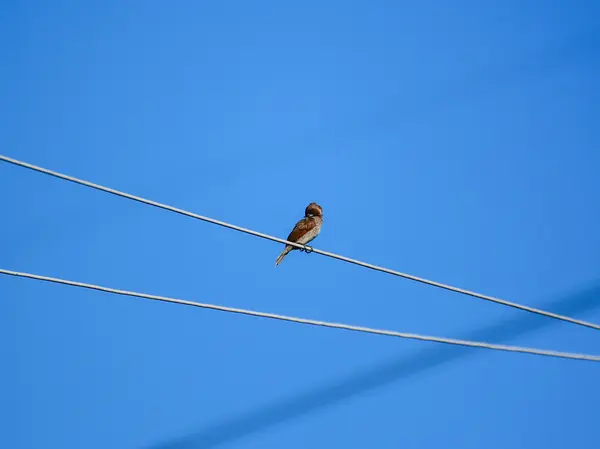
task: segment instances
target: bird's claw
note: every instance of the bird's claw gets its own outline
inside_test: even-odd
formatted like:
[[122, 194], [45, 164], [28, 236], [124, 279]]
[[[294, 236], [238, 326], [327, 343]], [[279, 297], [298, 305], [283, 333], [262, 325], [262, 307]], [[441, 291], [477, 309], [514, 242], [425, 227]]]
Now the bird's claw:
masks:
[[309, 254], [313, 252], [313, 248], [309, 246], [305, 245], [304, 246], [301, 250], [301, 251], [306, 253]]

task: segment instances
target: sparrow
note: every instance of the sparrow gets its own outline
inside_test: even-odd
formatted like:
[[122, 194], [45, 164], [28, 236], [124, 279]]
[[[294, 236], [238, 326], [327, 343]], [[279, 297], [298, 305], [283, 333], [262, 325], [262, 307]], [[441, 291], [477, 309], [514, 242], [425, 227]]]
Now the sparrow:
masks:
[[[317, 237], [321, 229], [323, 221], [323, 212], [321, 206], [313, 202], [306, 207], [304, 218], [297, 222], [295, 226], [287, 238], [287, 240], [293, 242], [305, 245]], [[287, 255], [288, 253], [297, 248], [287, 244], [286, 247], [278, 257], [276, 261], [276, 265], [279, 265]]]

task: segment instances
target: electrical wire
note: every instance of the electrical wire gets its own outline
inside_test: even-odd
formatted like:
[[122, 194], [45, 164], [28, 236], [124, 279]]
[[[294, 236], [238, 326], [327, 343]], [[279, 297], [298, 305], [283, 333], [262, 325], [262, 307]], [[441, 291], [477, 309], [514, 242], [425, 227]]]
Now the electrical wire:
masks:
[[176, 213], [196, 219], [265, 239], [288, 245], [311, 252], [367, 268], [418, 282], [439, 288], [455, 292], [544, 316], [590, 328], [600, 330], [600, 325], [562, 315], [479, 293], [419, 277], [401, 272], [321, 250], [255, 231], [181, 209], [110, 188], [31, 164], [5, 156], [0, 154], [0, 159], [8, 163], [22, 167], [81, 185]]
[[0, 268], [0, 274], [60, 284], [99, 291], [120, 295], [180, 304], [226, 312], [309, 325], [338, 329], [424, 341], [471, 347], [552, 357], [577, 360], [600, 362], [600, 356], [555, 351], [533, 348], [497, 344], [439, 337], [377, 329], [366, 327], [308, 319], [257, 311], [203, 303], [180, 299], [117, 289], [91, 284], [50, 277], [23, 272], [19, 272]]

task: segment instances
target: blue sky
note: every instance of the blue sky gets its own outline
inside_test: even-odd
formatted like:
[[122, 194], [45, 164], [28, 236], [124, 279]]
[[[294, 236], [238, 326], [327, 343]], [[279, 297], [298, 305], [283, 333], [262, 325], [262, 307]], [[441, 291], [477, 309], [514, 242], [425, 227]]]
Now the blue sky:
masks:
[[[284, 238], [311, 200], [323, 205], [326, 221], [316, 247], [414, 274], [600, 323], [599, 145], [600, 7], [595, 1], [440, 2], [332, 1], [283, 2], [33, 1], [5, 1], [0, 4], [0, 99], [0, 146], [2, 154]], [[592, 448], [598, 440], [600, 364], [450, 347], [297, 325], [124, 297], [0, 276], [1, 446], [13, 448], [140, 448], [155, 449], [304, 447], [385, 448]], [[277, 268], [273, 264], [282, 246], [0, 163], [1, 214], [0, 267], [197, 301], [401, 331], [600, 354], [600, 334], [318, 256], [293, 253]]]

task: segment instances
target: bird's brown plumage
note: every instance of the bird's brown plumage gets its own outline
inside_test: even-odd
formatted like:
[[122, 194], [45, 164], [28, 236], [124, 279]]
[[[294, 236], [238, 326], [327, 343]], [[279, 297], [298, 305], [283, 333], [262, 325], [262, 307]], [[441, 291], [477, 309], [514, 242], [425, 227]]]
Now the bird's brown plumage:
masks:
[[305, 217], [298, 221], [290, 234], [288, 235], [287, 240], [289, 241], [296, 242], [314, 227], [314, 223], [311, 217]]
[[[322, 207], [315, 203], [310, 203], [305, 210], [305, 217], [298, 221], [292, 231], [288, 236], [287, 240], [290, 241], [305, 244], [313, 240], [320, 232], [323, 220]], [[275, 264], [278, 265], [283, 260], [288, 253], [297, 248], [287, 245], [277, 259]]]

